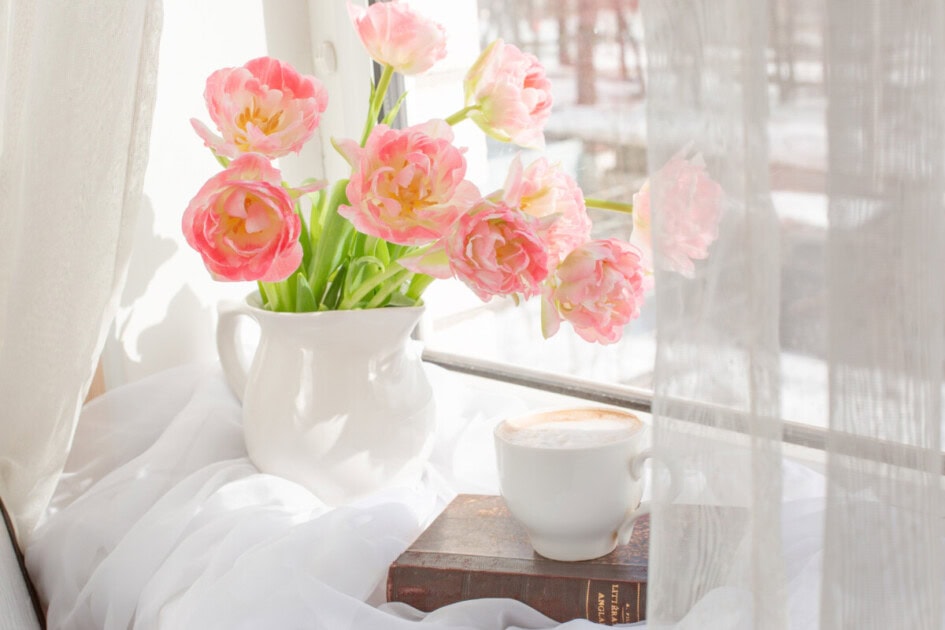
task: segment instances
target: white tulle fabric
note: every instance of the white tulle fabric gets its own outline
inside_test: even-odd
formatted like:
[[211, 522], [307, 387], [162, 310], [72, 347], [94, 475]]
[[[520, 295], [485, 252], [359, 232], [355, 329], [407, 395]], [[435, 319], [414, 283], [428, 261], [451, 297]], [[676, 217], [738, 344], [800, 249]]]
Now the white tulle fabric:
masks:
[[161, 12], [158, 0], [124, 3], [100, 0], [78, 3], [50, 3], [27, 0], [0, 0], [0, 235], [0, 402], [0, 493], [17, 522], [20, 535], [25, 537], [44, 509], [66, 457], [79, 408], [89, 386], [126, 268], [131, 234], [139, 207], [149, 134]]
[[[692, 280], [657, 270], [658, 336], [654, 413], [655, 457], [676, 460], [689, 477], [704, 481], [706, 493], [692, 502], [706, 505], [688, 531], [679, 512], [667, 509], [669, 484], [658, 482], [653, 516], [648, 611], [652, 627], [670, 625], [701, 609], [730, 611], [727, 623], [707, 620], [704, 627], [785, 628], [942, 628], [942, 463], [943, 291], [945, 148], [945, 7], [936, 0], [838, 0], [789, 3], [752, 0], [669, 0], [643, 3], [649, 75], [647, 102], [650, 170], [687, 145], [704, 154], [710, 173], [725, 189], [728, 200], [719, 238]], [[826, 509], [780, 502], [793, 481], [782, 474], [784, 420], [819, 423], [826, 433]], [[816, 544], [816, 537], [797, 537], [798, 519], [823, 530], [825, 553], [804, 560], [823, 563], [822, 578], [798, 585], [798, 548]], [[783, 73], [784, 58], [771, 56], [784, 37], [795, 37], [794, 51], [821, 51], [796, 60], [795, 94], [788, 95], [773, 77]], [[788, 176], [808, 194], [773, 199], [770, 180]], [[655, 229], [659, 230], [660, 208], [651, 208]], [[781, 147], [786, 136], [803, 142]], [[790, 385], [802, 381], [800, 396]]]
[[[585, 620], [559, 625], [513, 599], [476, 600], [450, 606], [426, 615], [401, 604], [383, 604], [386, 569], [457, 492], [498, 493], [491, 429], [501, 418], [539, 408], [570, 401], [429, 368], [439, 401], [437, 444], [421, 485], [389, 490], [348, 506], [331, 509], [295, 483], [257, 472], [247, 458], [241, 433], [239, 404], [227, 389], [218, 366], [199, 364], [167, 371], [112, 391], [85, 407], [70, 458], [47, 515], [26, 551], [28, 566], [48, 607], [50, 629], [154, 629], [323, 628], [327, 630], [387, 630], [412, 627], [452, 629], [553, 628], [596, 628]], [[823, 485], [821, 476], [791, 463], [790, 525], [799, 597], [809, 603], [809, 588], [816, 578]], [[703, 625], [707, 617], [720, 618], [740, 594], [723, 591], [694, 611], [681, 627], [737, 627], [732, 625]], [[694, 496], [702, 495], [696, 482]]]

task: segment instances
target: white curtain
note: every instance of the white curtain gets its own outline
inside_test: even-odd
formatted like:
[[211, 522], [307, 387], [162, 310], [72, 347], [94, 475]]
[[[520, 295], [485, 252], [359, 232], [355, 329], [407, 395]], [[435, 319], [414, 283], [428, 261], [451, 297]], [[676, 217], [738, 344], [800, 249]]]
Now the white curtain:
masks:
[[0, 494], [16, 519], [21, 537], [28, 535], [52, 493], [67, 454], [79, 408], [90, 383], [124, 273], [139, 205], [149, 136], [161, 15], [160, 0], [133, 2], [89, 0], [80, 3], [26, 0], [0, 0], [0, 235], [0, 393]]
[[[643, 3], [648, 61], [648, 140], [651, 173], [687, 143], [704, 154], [710, 172], [727, 192], [720, 237], [692, 281], [658, 269], [658, 339], [654, 436], [656, 457], [675, 460], [685, 472], [684, 506], [668, 504], [670, 484], [664, 479], [655, 488], [648, 615], [652, 628], [683, 621], [683, 627], [754, 628], [942, 628], [941, 407], [943, 352], [943, 306], [945, 107], [945, 8], [939, 0], [796, 0], [654, 0]], [[796, 451], [781, 435], [806, 435], [826, 448], [820, 460], [827, 478], [823, 501], [790, 501], [791, 479], [783, 478], [783, 459]], [[786, 546], [787, 541], [816, 550], [806, 555]], [[811, 424], [815, 431], [795, 431], [794, 421]], [[654, 226], [659, 231], [660, 207], [653, 206]]]

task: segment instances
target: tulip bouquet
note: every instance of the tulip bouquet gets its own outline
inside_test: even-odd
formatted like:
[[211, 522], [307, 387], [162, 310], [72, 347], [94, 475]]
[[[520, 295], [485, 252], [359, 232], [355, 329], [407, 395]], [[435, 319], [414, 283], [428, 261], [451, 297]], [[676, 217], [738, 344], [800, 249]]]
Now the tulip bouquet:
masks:
[[[371, 57], [383, 68], [372, 90], [362, 138], [331, 141], [351, 167], [350, 177], [333, 183], [310, 180], [292, 187], [270, 161], [298, 150], [314, 135], [329, 99], [317, 78], [301, 75], [287, 63], [266, 57], [214, 72], [207, 80], [205, 99], [217, 133], [195, 119], [191, 124], [224, 168], [201, 188], [183, 214], [183, 232], [215, 279], [257, 281], [265, 309], [294, 312], [420, 305], [423, 291], [436, 278], [458, 277], [483, 301], [498, 296], [542, 299], [542, 328], [546, 337], [555, 333], [564, 319], [588, 342], [617, 342], [625, 325], [638, 315], [652, 277], [649, 185], [645, 185], [630, 204], [586, 199], [573, 179], [558, 166], [542, 158], [527, 165], [515, 159], [502, 189], [484, 194], [466, 178], [465, 150], [454, 145], [452, 127], [469, 119], [494, 139], [532, 148], [544, 145], [543, 127], [552, 109], [551, 85], [538, 59], [499, 39], [485, 49], [464, 79], [465, 106], [451, 115], [399, 130], [389, 126], [401, 102], [381, 118], [383, 101], [394, 72], [409, 75], [424, 72], [445, 56], [446, 37], [443, 28], [397, 0], [361, 8], [348, 5], [353, 26]], [[692, 274], [694, 259], [704, 258], [717, 230], [722, 189], [708, 177], [698, 156], [691, 160], [680, 154], [662, 169], [659, 206], [665, 213], [658, 238], [667, 263], [681, 273]], [[592, 238], [587, 206], [634, 213], [634, 229], [629, 241]]]

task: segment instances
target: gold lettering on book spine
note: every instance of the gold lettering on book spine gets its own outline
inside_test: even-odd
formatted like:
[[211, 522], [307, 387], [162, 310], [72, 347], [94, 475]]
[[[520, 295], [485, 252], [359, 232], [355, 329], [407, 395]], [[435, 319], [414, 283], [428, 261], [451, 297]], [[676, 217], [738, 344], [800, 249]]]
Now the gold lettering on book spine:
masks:
[[642, 621], [645, 617], [644, 584], [638, 582], [634, 583], [589, 580], [586, 584], [585, 599], [585, 618], [601, 624], [612, 625]]
[[611, 598], [610, 603], [610, 625], [614, 625], [622, 621], [620, 615], [620, 585], [616, 583], [611, 585], [611, 590], [610, 594]]

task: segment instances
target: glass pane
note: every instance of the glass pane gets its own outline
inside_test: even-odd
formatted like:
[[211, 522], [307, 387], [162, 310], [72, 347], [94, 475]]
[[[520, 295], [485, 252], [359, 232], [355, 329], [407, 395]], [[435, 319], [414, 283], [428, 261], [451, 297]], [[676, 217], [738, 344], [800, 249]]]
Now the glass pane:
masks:
[[[540, 58], [552, 83], [555, 105], [545, 129], [546, 147], [541, 151], [531, 151], [487, 139], [488, 175], [477, 183], [484, 192], [502, 188], [511, 161], [519, 153], [525, 165], [541, 156], [561, 164], [581, 187], [586, 197], [629, 202], [646, 177], [645, 116], [644, 106], [645, 84], [641, 21], [636, 0], [609, 2], [517, 1], [479, 0], [480, 43], [483, 48], [498, 37]], [[554, 338], [543, 340], [540, 328], [540, 306], [538, 298], [517, 306], [510, 300], [494, 300], [484, 305], [463, 286], [437, 282], [424, 294], [431, 313], [425, 335], [427, 347], [535, 368], [544, 369], [607, 382], [649, 386], [655, 349], [652, 305], [645, 306], [641, 317], [627, 327], [622, 342], [609, 346], [594, 345], [579, 338], [565, 322]], [[633, 221], [629, 215], [591, 209], [595, 238], [629, 238]]]

